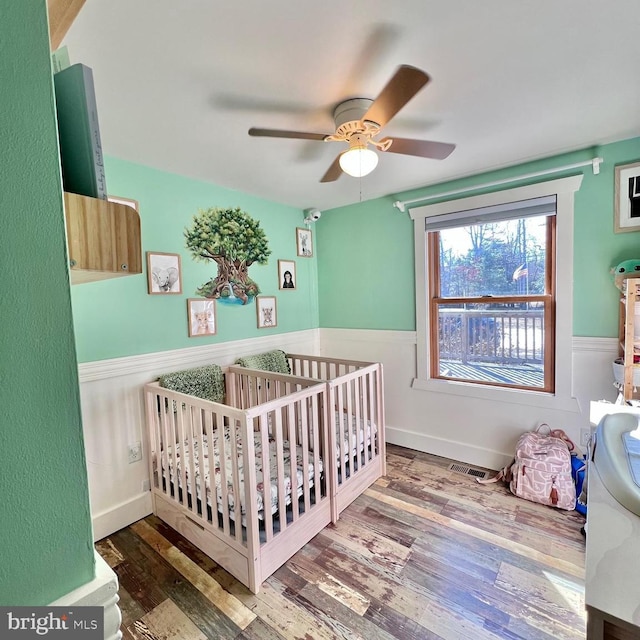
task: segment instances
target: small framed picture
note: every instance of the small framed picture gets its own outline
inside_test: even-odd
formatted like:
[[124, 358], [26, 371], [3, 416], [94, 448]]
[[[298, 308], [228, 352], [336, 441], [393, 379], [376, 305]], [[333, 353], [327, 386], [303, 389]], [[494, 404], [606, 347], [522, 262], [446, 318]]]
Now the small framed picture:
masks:
[[257, 323], [257, 328], [269, 328], [277, 326], [277, 301], [275, 296], [258, 296], [256, 299]]
[[215, 300], [197, 298], [187, 300], [189, 332], [189, 337], [206, 336], [215, 335], [217, 331]]
[[146, 252], [147, 263], [148, 291], [149, 294], [182, 294], [181, 259], [179, 254], [152, 252]]
[[309, 229], [296, 227], [296, 233], [297, 255], [301, 257], [313, 257], [312, 231]]
[[615, 197], [614, 206], [615, 210], [614, 227], [615, 233], [634, 231], [640, 230], [640, 162], [624, 165], [619, 165], [615, 167]]
[[296, 289], [296, 278], [295, 263], [294, 261], [278, 260], [279, 285], [279, 289]]

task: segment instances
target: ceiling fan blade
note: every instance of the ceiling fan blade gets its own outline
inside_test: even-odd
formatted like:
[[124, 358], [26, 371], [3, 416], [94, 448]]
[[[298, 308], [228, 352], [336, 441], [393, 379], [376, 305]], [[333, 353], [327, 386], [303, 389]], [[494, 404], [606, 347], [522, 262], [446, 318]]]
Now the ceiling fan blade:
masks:
[[336, 181], [343, 173], [339, 163], [342, 154], [339, 154], [335, 159], [320, 181], [322, 183]]
[[324, 141], [328, 134], [324, 134], [304, 132], [290, 131], [286, 130], [266, 129], [257, 128], [253, 127], [248, 130], [249, 136], [301, 139]]
[[426, 73], [415, 67], [407, 65], [401, 65], [368, 110], [362, 119], [374, 122], [383, 127], [416, 95], [418, 91], [426, 85], [430, 79]]
[[424, 140], [420, 140], [405, 138], [399, 138], [395, 137], [391, 138], [388, 137], [378, 141], [382, 143], [392, 139], [392, 143], [387, 150], [387, 152], [442, 160], [446, 158], [452, 153], [456, 146], [453, 144]]

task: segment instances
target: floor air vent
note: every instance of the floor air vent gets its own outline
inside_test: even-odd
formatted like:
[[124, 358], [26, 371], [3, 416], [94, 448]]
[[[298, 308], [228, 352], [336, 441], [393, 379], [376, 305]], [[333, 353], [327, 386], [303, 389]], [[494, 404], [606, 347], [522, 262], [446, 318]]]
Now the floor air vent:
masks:
[[480, 469], [460, 464], [454, 463], [449, 465], [448, 470], [456, 472], [461, 474], [468, 475], [482, 479], [486, 478], [489, 475], [487, 471]]

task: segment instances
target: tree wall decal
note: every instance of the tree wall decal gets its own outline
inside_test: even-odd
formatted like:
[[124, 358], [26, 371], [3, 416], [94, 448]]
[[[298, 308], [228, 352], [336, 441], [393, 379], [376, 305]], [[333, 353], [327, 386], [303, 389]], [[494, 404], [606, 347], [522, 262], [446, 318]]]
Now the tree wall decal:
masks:
[[207, 298], [239, 299], [243, 305], [260, 292], [258, 285], [248, 276], [248, 269], [253, 263], [266, 264], [271, 253], [268, 244], [268, 240], [258, 221], [239, 208], [209, 208], [194, 215], [192, 226], [185, 229], [186, 245], [195, 260], [206, 262], [210, 260], [217, 264], [217, 275], [197, 289], [196, 293]]

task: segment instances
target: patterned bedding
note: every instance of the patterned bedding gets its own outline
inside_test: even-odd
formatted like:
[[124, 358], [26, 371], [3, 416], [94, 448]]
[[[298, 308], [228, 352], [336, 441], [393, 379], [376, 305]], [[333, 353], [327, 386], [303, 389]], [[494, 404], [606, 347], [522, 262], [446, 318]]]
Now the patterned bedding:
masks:
[[[365, 446], [368, 447], [371, 445], [371, 437], [377, 432], [376, 424], [369, 421], [365, 423], [362, 419], [357, 420], [355, 415], [351, 415], [350, 425], [352, 435], [351, 439], [352, 441], [351, 456], [349, 456], [349, 422], [347, 414], [336, 411], [335, 416], [336, 441], [338, 448], [336, 455], [339, 460], [342, 450], [344, 453], [344, 463], [348, 462], [350, 457], [356, 456], [358, 452], [362, 452]], [[343, 430], [344, 442], [343, 448], [340, 447], [340, 427], [341, 421]]]
[[[183, 449], [168, 447], [166, 456], [162, 455], [163, 474], [166, 478], [165, 458], [168, 458], [170, 482], [174, 482], [177, 474], [178, 487], [182, 488], [182, 451], [184, 451], [187, 490], [191, 495], [192, 487], [190, 476], [191, 463], [190, 459], [191, 451], [190, 440], [185, 440]], [[219, 439], [218, 430], [213, 435], [213, 446], [214, 460], [213, 465], [206, 464], [205, 480], [207, 504], [211, 507], [211, 481], [209, 469], [214, 467], [217, 509], [222, 512], [222, 480]], [[233, 485], [233, 474], [230, 453], [231, 446], [229, 429], [225, 428], [225, 476], [227, 488], [230, 517], [235, 520], [236, 492]], [[257, 503], [260, 520], [264, 518], [264, 489], [262, 457], [262, 443], [260, 434], [256, 432], [254, 438], [256, 465]], [[276, 446], [274, 439], [269, 439], [270, 477], [272, 479], [269, 498], [271, 515], [278, 511], [278, 501], [277, 472]], [[199, 447], [201, 442], [203, 459], [208, 460], [210, 452], [206, 435], [194, 442], [194, 466], [197, 498], [201, 500], [200, 464], [200, 454]], [[244, 469], [241, 438], [239, 432], [236, 437], [238, 453], [238, 469], [240, 486], [239, 490], [242, 519], [244, 525], [246, 511], [244, 481]], [[297, 498], [301, 497], [303, 490], [302, 447], [296, 446], [296, 486]], [[291, 453], [288, 441], [283, 441], [284, 471], [290, 473], [291, 467]], [[290, 475], [286, 475], [284, 484], [286, 505], [291, 503], [292, 484]], [[309, 485], [313, 487], [315, 475], [313, 461], [310, 455], [309, 464]], [[323, 472], [323, 462], [319, 459], [319, 473]]]

